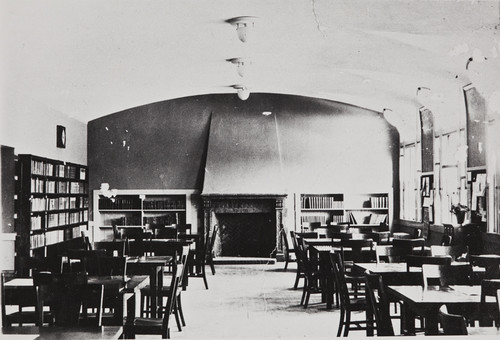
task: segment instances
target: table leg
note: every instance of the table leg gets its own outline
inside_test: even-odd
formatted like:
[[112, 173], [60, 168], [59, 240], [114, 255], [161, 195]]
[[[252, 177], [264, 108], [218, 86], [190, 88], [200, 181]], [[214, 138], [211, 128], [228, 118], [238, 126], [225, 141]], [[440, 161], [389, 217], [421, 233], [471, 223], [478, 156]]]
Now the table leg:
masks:
[[402, 304], [401, 309], [401, 333], [407, 335], [414, 335], [415, 333], [415, 318], [416, 316], [412, 309], [410, 308], [406, 302]]
[[439, 333], [438, 318], [438, 310], [433, 310], [426, 313], [424, 322], [425, 324], [425, 335], [436, 335]]

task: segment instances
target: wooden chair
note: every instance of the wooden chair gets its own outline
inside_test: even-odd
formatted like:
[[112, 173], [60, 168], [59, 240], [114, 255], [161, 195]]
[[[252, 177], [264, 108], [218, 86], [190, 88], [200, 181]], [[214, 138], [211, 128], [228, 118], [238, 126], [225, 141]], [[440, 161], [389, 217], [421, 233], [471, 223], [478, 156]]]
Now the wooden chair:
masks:
[[286, 230], [283, 225], [281, 225], [280, 230], [280, 238], [282, 242], [283, 246], [284, 259], [285, 261], [284, 271], [286, 271], [288, 266], [288, 263], [294, 261], [290, 255], [295, 254], [295, 249], [289, 247], [289, 245]]
[[298, 288], [299, 279], [304, 278], [305, 281], [304, 265], [301, 258], [298, 255], [299, 247], [298, 242], [298, 238], [295, 231], [290, 231], [293, 247], [295, 251], [297, 264], [296, 276], [293, 288], [296, 289]]
[[218, 230], [218, 225], [214, 225], [210, 239], [210, 242], [209, 246], [206, 251], [206, 263], [210, 266], [212, 274], [213, 276], [216, 273], [214, 261], [214, 254], [213, 249]]
[[155, 234], [156, 238], [161, 239], [177, 239], [178, 235], [178, 230], [176, 227], [170, 226], [166, 226], [155, 229]]
[[[33, 277], [34, 283], [37, 288], [37, 310], [42, 311], [44, 306], [49, 305], [54, 317], [54, 326], [68, 327], [77, 326], [85, 324], [91, 326], [102, 326], [102, 320], [103, 300], [104, 286], [87, 286], [87, 276], [83, 272], [73, 273], [53, 274], [41, 273]], [[83, 314], [79, 315], [85, 300], [89, 301], [93, 299], [97, 302], [97, 311], [95, 319], [90, 319], [85, 308], [83, 308]]]
[[376, 329], [377, 336], [394, 336], [394, 332], [391, 319], [390, 310], [390, 302], [387, 293], [386, 293], [384, 284], [380, 275], [372, 274], [366, 274], [365, 278], [367, 302], [368, 302], [375, 319]]
[[74, 272], [82, 271], [87, 273], [89, 275], [101, 275], [100, 262], [99, 258], [107, 256], [107, 251], [102, 249], [96, 250], [74, 249], [69, 249], [66, 254], [69, 261], [69, 271]]
[[178, 234], [191, 234], [192, 232], [192, 225], [190, 224], [178, 224], [176, 227]]
[[353, 236], [352, 233], [348, 232], [331, 232], [330, 235], [331, 238], [334, 239], [339, 240], [343, 240], [352, 239]]
[[424, 264], [445, 265], [451, 265], [452, 260], [451, 256], [429, 256], [413, 255], [409, 255], [405, 257], [405, 260], [408, 273], [413, 268], [419, 268], [421, 269]]
[[333, 270], [333, 273], [337, 287], [339, 291], [341, 313], [340, 314], [339, 326], [337, 334], [337, 338], [341, 336], [343, 330], [343, 336], [347, 337], [350, 330], [367, 330], [367, 320], [351, 320], [351, 313], [355, 311], [366, 311], [367, 302], [365, 298], [355, 297], [351, 297], [347, 284], [345, 270], [344, 270], [342, 258], [340, 253], [330, 253], [330, 258]]
[[487, 256], [489, 255], [470, 255], [469, 258], [471, 265], [485, 268], [485, 274], [484, 279], [500, 279], [500, 256], [493, 255]]
[[[500, 325], [500, 298], [498, 294], [500, 291], [500, 280], [496, 279], [484, 279], [481, 283], [481, 302], [479, 322], [480, 322], [480, 326], [490, 326], [493, 320], [498, 328]], [[496, 298], [496, 303], [494, 307], [486, 302], [486, 296], [492, 296]]]
[[320, 284], [324, 278], [319, 270], [317, 266], [317, 262], [312, 261], [310, 257], [304, 242], [304, 239], [300, 239], [298, 242], [298, 246], [296, 254], [302, 264], [304, 273], [304, 280], [303, 291], [300, 303], [305, 308], [307, 308], [311, 294], [316, 294], [323, 293], [323, 288]]
[[317, 239], [318, 237], [318, 233], [316, 232], [296, 232], [295, 235], [299, 238], [306, 238]]
[[472, 285], [473, 272], [470, 264], [464, 263], [465, 264], [449, 265], [425, 264], [422, 265], [422, 272], [423, 282], [424, 286], [431, 285], [438, 285], [442, 287], [453, 285]]
[[398, 262], [402, 262], [407, 255], [423, 255], [425, 250], [425, 239], [421, 238], [415, 239], [393, 239], [393, 252], [392, 256], [396, 257], [397, 256], [399, 257], [399, 261], [396, 259], [393, 259]]
[[341, 240], [340, 244], [341, 246], [341, 251], [344, 263], [347, 261], [356, 262], [375, 262], [376, 255], [373, 241], [370, 239], [348, 239], [344, 240]]
[[461, 315], [449, 314], [446, 305], [442, 305], [439, 310], [439, 319], [442, 326], [444, 335], [468, 335], [465, 318]]
[[[207, 261], [207, 257], [212, 253], [215, 240], [217, 233], [218, 227], [214, 226], [212, 233], [208, 232], [207, 231], [202, 252], [198, 251], [193, 255], [188, 258], [188, 265], [190, 268], [188, 275], [191, 278], [202, 278], [204, 282], [206, 289], [208, 289], [208, 284], [206, 276], [206, 272], [205, 268]], [[213, 272], [215, 272], [215, 268], [213, 268]], [[213, 266], [213, 260], [212, 263]]]
[[170, 285], [170, 294], [166, 300], [165, 309], [164, 307], [162, 318], [145, 318], [139, 317], [132, 320], [127, 320], [124, 326], [124, 337], [127, 339], [135, 339], [135, 334], [147, 334], [160, 335], [164, 338], [170, 338], [170, 330], [169, 325], [170, 317], [173, 311], [174, 306], [176, 302], [176, 293], [182, 279], [182, 273], [185, 268], [179, 268], [183, 265], [177, 266], [177, 272], [172, 277]]
[[[16, 324], [20, 326], [27, 324], [39, 324], [39, 320], [43, 320], [51, 325], [53, 322], [52, 316], [48, 313], [39, 318], [37, 312], [32, 310], [25, 310], [25, 308], [36, 306], [36, 290], [34, 289], [27, 295], [25, 290], [20, 291], [16, 290], [6, 290], [5, 283], [15, 278], [15, 272], [13, 271], [4, 270], [1, 274], [1, 299], [2, 327], [10, 327]], [[11, 311], [14, 307], [18, 307], [16, 311]]]
[[[170, 285], [168, 286], [159, 287], [157, 291], [153, 291], [149, 284], [145, 288], [141, 289], [141, 318], [146, 314], [151, 315], [151, 298], [156, 295], [162, 298], [169, 298], [171, 295], [170, 289], [171, 289]], [[177, 292], [175, 293], [176, 299], [173, 309], [179, 331], [183, 330], [181, 326], [186, 326], [182, 306], [181, 294], [183, 289], [180, 283], [177, 288]], [[180, 274], [182, 278], [184, 277], [187, 264], [187, 260], [189, 255], [189, 246], [182, 246], [182, 248], [175, 260], [177, 264], [174, 268], [174, 270], [171, 274], [170, 279], [172, 275], [176, 275], [178, 270], [183, 270]], [[159, 314], [161, 317], [164, 307], [160, 307]]]

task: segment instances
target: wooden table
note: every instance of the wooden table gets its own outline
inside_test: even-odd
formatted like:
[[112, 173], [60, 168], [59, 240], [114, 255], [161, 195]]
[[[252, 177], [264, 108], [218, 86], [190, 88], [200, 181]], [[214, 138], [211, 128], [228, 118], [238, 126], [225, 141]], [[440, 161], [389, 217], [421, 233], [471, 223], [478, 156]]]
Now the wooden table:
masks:
[[30, 326], [24, 327], [3, 327], [1, 330], [1, 334], [5, 336], [6, 339], [32, 339], [41, 340], [68, 339], [77, 340], [100, 339], [118, 339], [121, 337], [123, 330], [122, 326], [81, 327], [70, 328], [66, 327], [42, 327]]
[[[172, 263], [173, 257], [171, 256], [140, 256], [136, 257], [128, 257], [126, 263], [128, 273], [136, 275], [150, 275], [150, 285], [153, 292], [158, 287], [163, 287], [163, 267]], [[161, 305], [161, 297], [157, 295], [151, 299], [152, 318], [156, 317], [159, 304]]]
[[[116, 296], [116, 305], [114, 306], [113, 325], [120, 326], [123, 324], [123, 320], [125, 316], [124, 310], [124, 306], [127, 305], [127, 320], [133, 319], [135, 317], [136, 301], [140, 296], [140, 290], [149, 283], [149, 276], [145, 275], [136, 275], [127, 277], [125, 282], [123, 276], [88, 276], [88, 285], [104, 285], [105, 294], [109, 296]], [[32, 278], [15, 278], [5, 283], [4, 287], [7, 295], [10, 291], [15, 291], [21, 294], [30, 294], [34, 291]]]
[[[444, 287], [430, 286], [425, 288], [422, 286], [394, 286], [392, 285], [387, 287], [387, 292], [404, 303], [403, 315], [405, 331], [413, 335], [415, 331], [415, 316], [419, 315], [425, 318], [425, 335], [434, 335], [438, 334], [438, 311], [440, 306], [444, 304], [463, 307], [476, 307], [480, 305], [480, 297], [481, 285], [467, 286], [456, 286]], [[496, 302], [494, 298], [486, 301], [492, 303]]]
[[[136, 308], [139, 304], [137, 300], [140, 299], [140, 290], [146, 286], [150, 282], [150, 277], [147, 275], [135, 275], [126, 277], [120, 276], [88, 276], [88, 284], [93, 285], [104, 285], [105, 296], [116, 296], [116, 304], [113, 308], [113, 325], [123, 325], [124, 316], [126, 316], [128, 322], [132, 322], [136, 315]], [[126, 305], [126, 314], [124, 313]]]

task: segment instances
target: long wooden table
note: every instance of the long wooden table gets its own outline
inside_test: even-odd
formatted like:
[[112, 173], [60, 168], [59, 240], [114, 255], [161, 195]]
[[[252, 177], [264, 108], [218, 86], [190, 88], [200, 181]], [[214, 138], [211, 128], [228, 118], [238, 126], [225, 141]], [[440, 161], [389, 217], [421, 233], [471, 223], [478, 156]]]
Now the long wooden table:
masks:
[[[114, 306], [113, 325], [119, 326], [123, 325], [123, 321], [125, 316], [125, 310], [124, 306], [126, 306], [126, 312], [127, 320], [131, 320], [135, 317], [136, 307], [138, 305], [136, 301], [140, 296], [140, 289], [144, 288], [149, 282], [149, 275], [134, 275], [126, 278], [122, 276], [88, 276], [88, 285], [104, 285], [105, 294], [116, 297], [116, 305]], [[8, 294], [15, 292], [19, 295], [33, 293], [33, 278], [15, 278], [5, 283], [5, 293]]]
[[[452, 286], [446, 287], [430, 286], [426, 287], [420, 286], [394, 286], [392, 285], [387, 287], [387, 292], [404, 303], [403, 315], [405, 331], [410, 334], [414, 334], [415, 330], [415, 316], [419, 315], [425, 318], [425, 335], [434, 335], [438, 334], [438, 311], [441, 305], [446, 304], [466, 308], [478, 307], [481, 303], [480, 299], [481, 285], [467, 286]], [[494, 298], [485, 301], [491, 303], [496, 303]]]
[[119, 339], [123, 332], [122, 326], [81, 327], [70, 328], [64, 327], [48, 327], [25, 326], [21, 327], [3, 327], [1, 330], [1, 334], [7, 339], [24, 339], [43, 340], [66, 339], [78, 340], [99, 339], [108, 340]]

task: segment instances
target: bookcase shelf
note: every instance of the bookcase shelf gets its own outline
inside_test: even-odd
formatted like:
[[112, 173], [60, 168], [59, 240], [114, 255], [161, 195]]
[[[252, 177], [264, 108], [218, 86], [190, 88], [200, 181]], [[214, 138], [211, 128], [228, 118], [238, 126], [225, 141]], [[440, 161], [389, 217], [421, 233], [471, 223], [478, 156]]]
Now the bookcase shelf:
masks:
[[[180, 224], [191, 223], [191, 196], [194, 192], [191, 190], [117, 190], [117, 195], [112, 198], [107, 198], [101, 195], [99, 190], [94, 190], [94, 216], [95, 224], [101, 230], [111, 229], [113, 225], [120, 227], [135, 226]], [[96, 239], [101, 239], [106, 237], [107, 232], [102, 232]]]
[[[88, 170], [87, 166], [26, 154], [20, 154], [17, 159], [16, 172], [17, 176], [16, 187], [17, 196], [16, 203], [17, 218], [15, 224], [18, 237], [16, 241], [16, 257], [31, 257], [46, 256], [47, 246], [73, 239], [81, 235], [81, 230], [88, 228]], [[17, 263], [17, 269], [22, 270]]]
[[298, 220], [303, 228], [309, 223], [320, 223], [323, 225], [343, 223], [349, 223], [354, 226], [376, 226], [383, 222], [388, 223], [389, 207], [389, 197], [388, 193], [376, 193], [356, 194], [344, 193], [312, 194], [300, 194], [297, 204], [299, 217]]

